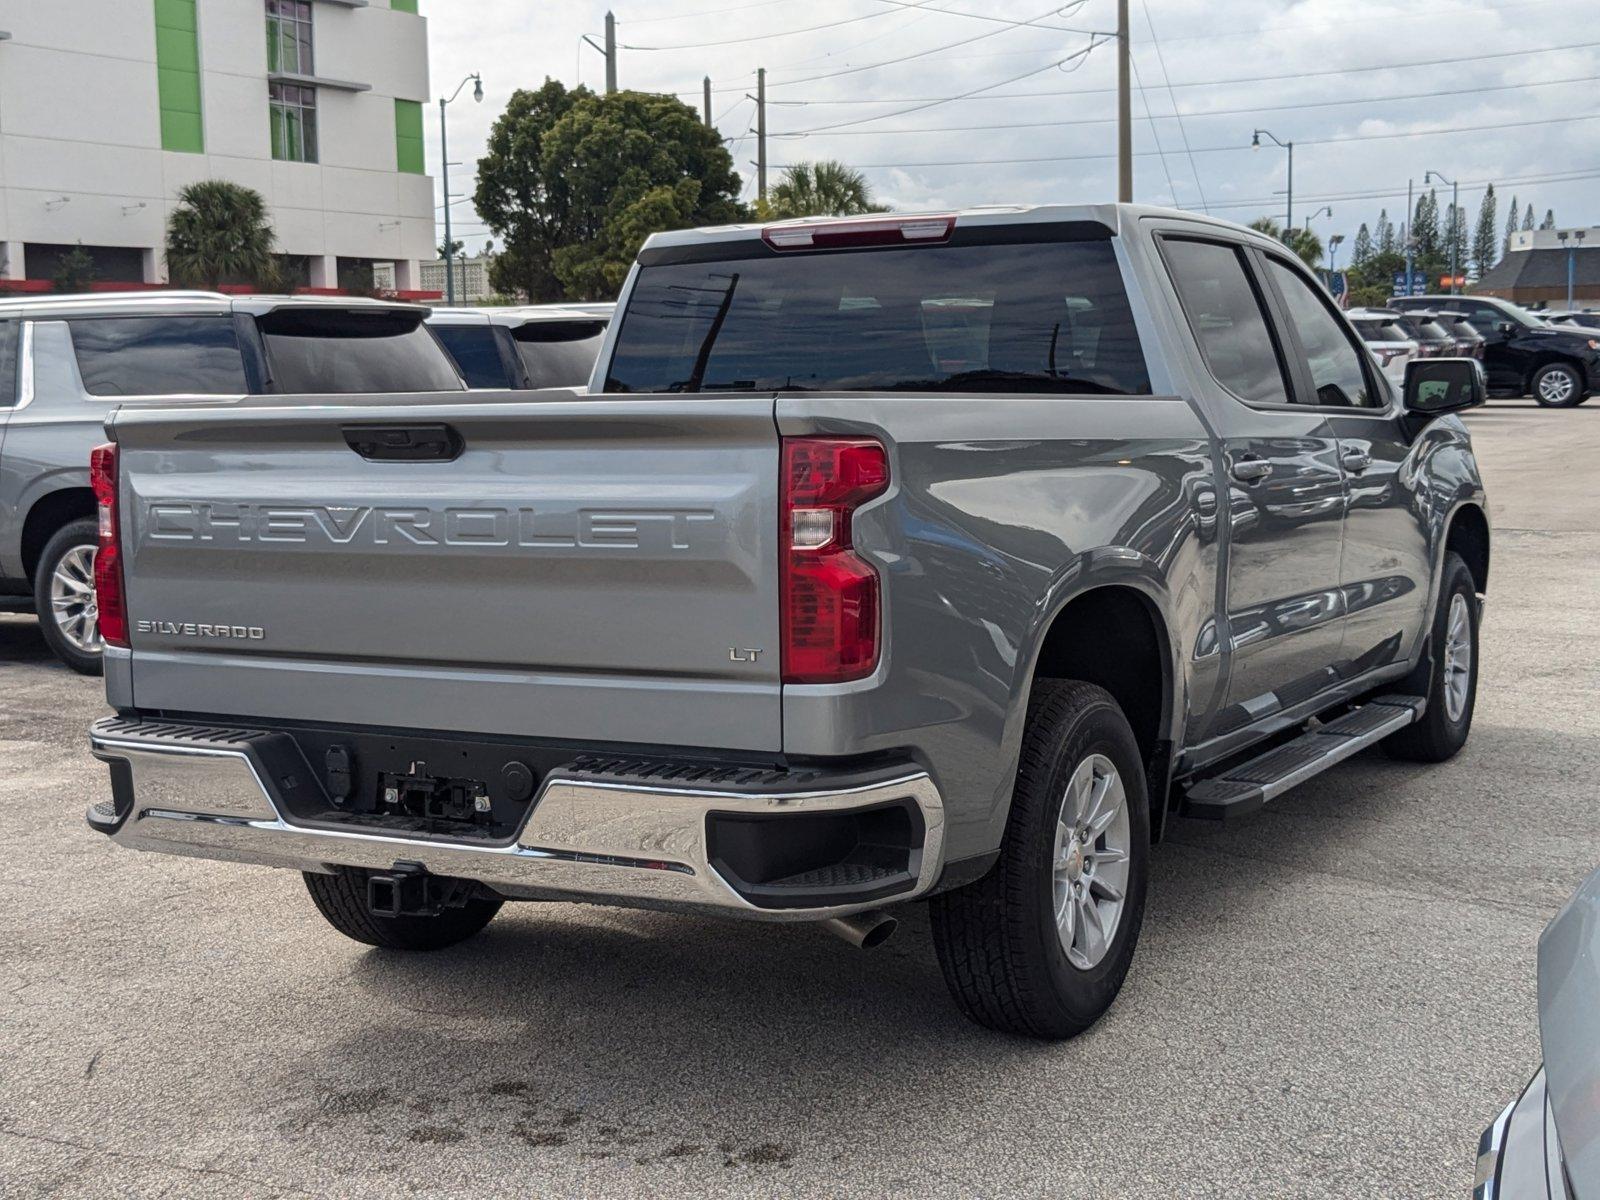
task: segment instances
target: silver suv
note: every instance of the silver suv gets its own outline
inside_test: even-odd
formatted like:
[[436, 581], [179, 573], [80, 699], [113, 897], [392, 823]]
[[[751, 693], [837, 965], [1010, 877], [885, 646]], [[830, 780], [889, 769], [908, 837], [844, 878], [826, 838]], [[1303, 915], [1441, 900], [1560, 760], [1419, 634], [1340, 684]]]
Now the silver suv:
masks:
[[436, 308], [427, 319], [429, 327], [447, 350], [469, 388], [522, 390], [548, 388], [580, 388], [588, 384], [615, 306], [611, 304], [543, 305], [482, 309], [462, 308]]
[[95, 602], [96, 505], [89, 482], [89, 451], [104, 438], [104, 421], [118, 406], [195, 403], [210, 406], [264, 393], [325, 394], [459, 391], [464, 385], [447, 355], [423, 325], [426, 308], [364, 299], [240, 296], [201, 292], [46, 296], [0, 303], [0, 611], [38, 611], [45, 640], [65, 663], [86, 675], [100, 672], [102, 646]]

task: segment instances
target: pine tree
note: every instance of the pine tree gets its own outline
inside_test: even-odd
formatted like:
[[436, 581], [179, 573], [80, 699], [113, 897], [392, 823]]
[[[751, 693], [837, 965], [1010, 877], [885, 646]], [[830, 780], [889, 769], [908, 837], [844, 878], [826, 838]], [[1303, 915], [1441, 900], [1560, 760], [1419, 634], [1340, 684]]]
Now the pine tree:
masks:
[[1501, 253], [1509, 253], [1514, 234], [1518, 231], [1519, 206], [1516, 196], [1513, 194], [1507, 216], [1504, 233], [1504, 240]]
[[1386, 209], [1381, 209], [1374, 238], [1377, 253], [1386, 255], [1396, 253], [1396, 234], [1394, 225], [1387, 215]]
[[1373, 239], [1367, 224], [1363, 222], [1360, 226], [1353, 242], [1351, 264], [1353, 268], [1361, 268], [1374, 254]]
[[1481, 203], [1472, 241], [1472, 260], [1479, 278], [1494, 266], [1497, 259], [1496, 235], [1497, 200], [1492, 182], [1488, 187]]
[[1542, 230], [1552, 230], [1556, 228], [1556, 223], [1552, 209], [1547, 209], [1545, 216], [1538, 228]]
[[1441, 236], [1437, 195], [1434, 189], [1418, 198], [1413, 218], [1412, 233], [1416, 261], [1422, 265], [1425, 272], [1431, 273], [1439, 264], [1441, 245]]
[[1530, 201], [1526, 208], [1525, 214], [1522, 225], [1522, 231], [1532, 231], [1535, 227], [1535, 219], [1533, 206]]

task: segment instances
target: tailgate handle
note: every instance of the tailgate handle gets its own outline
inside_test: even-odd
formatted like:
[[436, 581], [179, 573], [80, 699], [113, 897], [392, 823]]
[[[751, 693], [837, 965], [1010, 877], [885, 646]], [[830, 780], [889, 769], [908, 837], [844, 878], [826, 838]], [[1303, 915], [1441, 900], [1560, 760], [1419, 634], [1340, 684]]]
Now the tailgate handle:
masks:
[[464, 441], [455, 429], [445, 424], [424, 425], [355, 425], [343, 427], [342, 432], [349, 447], [364, 458], [373, 461], [419, 462], [424, 461], [452, 461], [460, 456], [464, 448]]

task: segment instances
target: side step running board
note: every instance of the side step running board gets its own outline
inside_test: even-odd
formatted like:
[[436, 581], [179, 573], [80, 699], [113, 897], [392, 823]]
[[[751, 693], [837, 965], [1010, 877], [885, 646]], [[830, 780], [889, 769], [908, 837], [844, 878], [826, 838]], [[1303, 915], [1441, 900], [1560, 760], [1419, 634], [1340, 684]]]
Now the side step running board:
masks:
[[1270, 800], [1421, 718], [1425, 698], [1397, 694], [1377, 698], [1264, 754], [1190, 786], [1178, 811], [1188, 817], [1219, 820], [1255, 812]]

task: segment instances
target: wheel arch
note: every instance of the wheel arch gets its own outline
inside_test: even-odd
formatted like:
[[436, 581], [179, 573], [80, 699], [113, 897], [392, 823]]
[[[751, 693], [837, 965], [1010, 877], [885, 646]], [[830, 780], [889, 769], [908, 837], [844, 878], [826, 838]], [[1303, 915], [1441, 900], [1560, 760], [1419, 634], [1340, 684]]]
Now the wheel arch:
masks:
[[[1152, 840], [1158, 840], [1164, 825], [1170, 771], [1176, 671], [1168, 622], [1157, 598], [1130, 582], [1105, 582], [1086, 587], [1064, 600], [1045, 624], [1037, 645], [1024, 694], [1029, 697], [1040, 680], [1074, 679], [1100, 686], [1112, 695], [1129, 721], [1146, 767]], [[1093, 636], [1080, 636], [1087, 629]]]
[[1491, 556], [1491, 543], [1489, 523], [1484, 510], [1476, 503], [1464, 502], [1451, 514], [1443, 541], [1444, 552], [1454, 551], [1463, 558], [1472, 574], [1478, 593], [1485, 593], [1488, 587]]
[[1543, 351], [1536, 356], [1529, 366], [1524, 376], [1523, 383], [1524, 393], [1531, 391], [1534, 379], [1540, 370], [1556, 363], [1567, 366], [1578, 372], [1580, 390], [1584, 389], [1586, 382], [1586, 373], [1583, 363], [1572, 355], [1557, 351]]
[[68, 486], [46, 493], [33, 502], [22, 525], [19, 552], [25, 578], [32, 584], [44, 548], [54, 534], [71, 521], [95, 516], [97, 508], [92, 490], [86, 485]]

